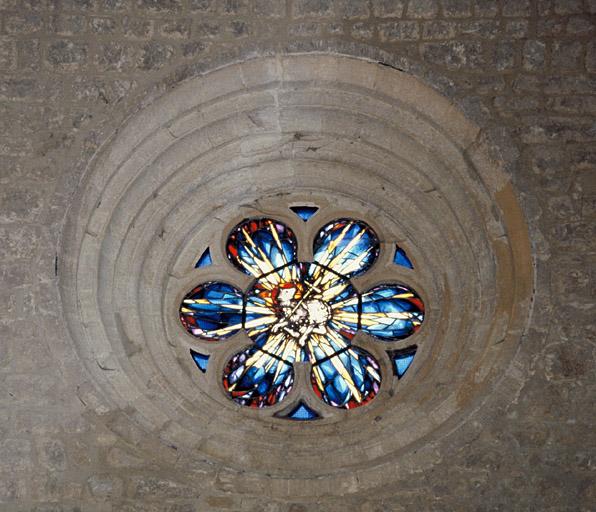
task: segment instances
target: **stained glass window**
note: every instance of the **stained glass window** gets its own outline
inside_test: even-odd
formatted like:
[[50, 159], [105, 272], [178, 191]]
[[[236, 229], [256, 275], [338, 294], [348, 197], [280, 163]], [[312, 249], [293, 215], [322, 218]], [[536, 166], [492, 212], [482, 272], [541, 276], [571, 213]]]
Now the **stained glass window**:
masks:
[[415, 268], [414, 267], [410, 259], [404, 249], [397, 244], [394, 256], [394, 263], [401, 266], [411, 269]]
[[[351, 280], [371, 270], [380, 253], [379, 238], [373, 229], [362, 221], [344, 218], [328, 223], [320, 229], [313, 243], [313, 262], [298, 261], [298, 241], [292, 229], [277, 220], [266, 218], [244, 220], [231, 231], [226, 244], [227, 258], [237, 269], [254, 279], [245, 293], [230, 284], [212, 281], [200, 284], [186, 294], [180, 307], [180, 320], [188, 333], [198, 338], [218, 342], [243, 330], [252, 342], [229, 359], [223, 368], [222, 385], [229, 398], [241, 405], [256, 408], [276, 405], [292, 392], [294, 384], [294, 363], [309, 363], [311, 392], [330, 407], [347, 409], [362, 406], [375, 398], [383, 383], [382, 366], [378, 356], [384, 352], [383, 346], [406, 338], [417, 332], [424, 320], [424, 305], [418, 293], [402, 283], [382, 283], [360, 294]], [[301, 401], [284, 418], [304, 421], [319, 418], [318, 412]], [[384, 353], [400, 378], [412, 362], [413, 354], [409, 353], [397, 363], [395, 350]], [[358, 330], [368, 334], [380, 345], [374, 354], [352, 342]], [[192, 357], [201, 368], [194, 352]]]
[[199, 353], [191, 349], [190, 352], [193, 359], [197, 367], [198, 367], [201, 372], [205, 373], [207, 370], [208, 363], [209, 359], [209, 356], [204, 354]]
[[197, 262], [195, 266], [195, 268], [199, 268], [211, 265], [212, 263], [212, 259], [211, 255], [210, 250], [211, 249], [207, 248], [200, 257]]
[[297, 215], [305, 222], [306, 222], [320, 209], [315, 206], [308, 206], [304, 205], [302, 206], [293, 206], [289, 208]]

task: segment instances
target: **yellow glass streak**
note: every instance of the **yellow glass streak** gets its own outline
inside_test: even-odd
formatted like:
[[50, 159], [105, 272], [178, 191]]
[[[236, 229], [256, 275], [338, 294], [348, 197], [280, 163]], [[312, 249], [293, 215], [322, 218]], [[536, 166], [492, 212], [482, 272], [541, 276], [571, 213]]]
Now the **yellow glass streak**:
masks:
[[[362, 399], [360, 392], [357, 388], [348, 370], [344, 365], [339, 356], [331, 357], [328, 359], [345, 381], [353, 396], [359, 403]], [[314, 335], [311, 339], [318, 340], [318, 346], [322, 349], [326, 356], [332, 356], [339, 349], [334, 349], [330, 342], [326, 341], [322, 336]], [[347, 346], [344, 340], [333, 331], [327, 328], [327, 336], [338, 343], [341, 348], [345, 348]], [[314, 366], [316, 380], [320, 383], [320, 379], [317, 378], [316, 373], [321, 370], [318, 366]], [[324, 389], [322, 386], [320, 389]]]
[[327, 265], [331, 258], [334, 250], [345, 237], [350, 228], [351, 228], [353, 223], [349, 222], [344, 228], [338, 237], [330, 242], [326, 252], [327, 253], [323, 264], [331, 267], [331, 265]]
[[220, 329], [212, 330], [208, 330], [200, 329], [208, 333], [211, 335], [222, 335], [236, 330], [240, 330], [242, 328], [242, 324], [237, 324], [229, 326]]
[[255, 319], [245, 322], [245, 327], [246, 329], [250, 329], [261, 326], [262, 325], [268, 325], [273, 324], [277, 320], [277, 316], [265, 316]]

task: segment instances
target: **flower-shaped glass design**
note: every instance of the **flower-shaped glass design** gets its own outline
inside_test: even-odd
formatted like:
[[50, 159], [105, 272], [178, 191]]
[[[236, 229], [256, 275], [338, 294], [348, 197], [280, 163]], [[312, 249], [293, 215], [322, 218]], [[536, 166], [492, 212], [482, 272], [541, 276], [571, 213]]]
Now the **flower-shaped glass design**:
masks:
[[251, 407], [263, 407], [277, 404], [290, 392], [294, 384], [294, 364], [300, 362], [311, 363], [311, 385], [316, 395], [330, 406], [349, 409], [365, 404], [375, 397], [382, 381], [381, 364], [371, 353], [351, 343], [358, 329], [383, 342], [404, 339], [419, 329], [424, 319], [424, 305], [414, 290], [402, 284], [382, 284], [360, 294], [349, 280], [366, 273], [378, 258], [380, 247], [377, 235], [365, 222], [351, 219], [339, 219], [328, 224], [321, 229], [314, 241], [312, 262], [297, 261], [297, 238], [289, 227], [271, 218], [247, 219], [234, 228], [228, 238], [226, 248], [228, 259], [239, 270], [254, 277], [253, 283], [245, 293], [230, 284], [219, 282], [207, 282], [197, 286], [185, 296], [180, 307], [180, 320], [190, 335], [213, 341], [223, 340], [244, 329], [254, 344], [236, 353], [227, 363], [223, 371], [223, 387], [233, 401]]

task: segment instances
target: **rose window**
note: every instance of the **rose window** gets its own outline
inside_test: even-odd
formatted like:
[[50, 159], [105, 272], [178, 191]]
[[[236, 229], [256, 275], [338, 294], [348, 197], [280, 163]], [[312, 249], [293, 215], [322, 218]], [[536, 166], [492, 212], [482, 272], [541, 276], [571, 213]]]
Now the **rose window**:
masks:
[[[234, 354], [224, 366], [221, 381], [228, 397], [239, 404], [255, 408], [273, 406], [284, 400], [295, 384], [294, 365], [302, 363], [310, 365], [310, 386], [315, 395], [330, 407], [350, 409], [366, 404], [377, 395], [383, 378], [381, 365], [375, 356], [352, 342], [358, 331], [371, 336], [379, 344], [407, 338], [419, 329], [424, 319], [424, 305], [417, 293], [405, 284], [391, 282], [383, 283], [361, 293], [350, 280], [366, 273], [379, 258], [380, 244], [376, 233], [363, 221], [344, 218], [329, 223], [320, 230], [313, 243], [313, 262], [298, 261], [298, 238], [288, 226], [272, 218], [256, 218], [243, 221], [230, 232], [226, 245], [227, 258], [236, 269], [253, 277], [252, 283], [245, 292], [228, 283], [211, 281], [201, 283], [185, 295], [180, 306], [180, 319], [187, 332], [195, 337], [220, 344], [243, 329], [253, 344]], [[415, 347], [411, 346], [402, 349], [386, 351], [398, 378], [402, 376], [414, 357]], [[300, 420], [316, 419], [321, 416], [312, 405], [301, 399], [285, 417]], [[409, 268], [413, 266], [402, 248], [396, 247], [394, 262]], [[190, 350], [194, 360], [202, 371], [206, 370], [209, 356]], [[306, 222], [314, 211], [306, 209], [292, 209]], [[203, 266], [212, 263], [207, 250], [196, 265]]]

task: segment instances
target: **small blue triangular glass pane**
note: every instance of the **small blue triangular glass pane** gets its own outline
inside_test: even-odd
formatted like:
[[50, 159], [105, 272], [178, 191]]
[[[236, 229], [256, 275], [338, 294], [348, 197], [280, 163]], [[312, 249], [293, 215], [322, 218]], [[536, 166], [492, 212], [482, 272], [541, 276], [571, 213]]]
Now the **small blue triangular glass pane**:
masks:
[[200, 370], [204, 373], [206, 372], [208, 364], [208, 361], [210, 356], [202, 354], [196, 352], [191, 349], [190, 352], [193, 359], [199, 369]]
[[305, 222], [309, 220], [318, 210], [319, 208], [315, 206], [295, 206], [289, 208], [295, 213]]
[[308, 405], [301, 401], [297, 405], [285, 418], [300, 421], [307, 421], [316, 419], [320, 417], [318, 413], [309, 407]]
[[410, 347], [403, 350], [395, 351], [391, 352], [390, 354], [394, 363], [394, 370], [397, 377], [401, 379], [409, 368], [413, 360], [416, 353], [417, 347]]
[[400, 247], [396, 245], [396, 250], [394, 258], [394, 263], [405, 267], [410, 269], [414, 268], [412, 263], [408, 257], [405, 251]]
[[195, 268], [199, 268], [207, 266], [212, 264], [212, 260], [209, 247], [203, 253], [197, 262], [195, 266]]

